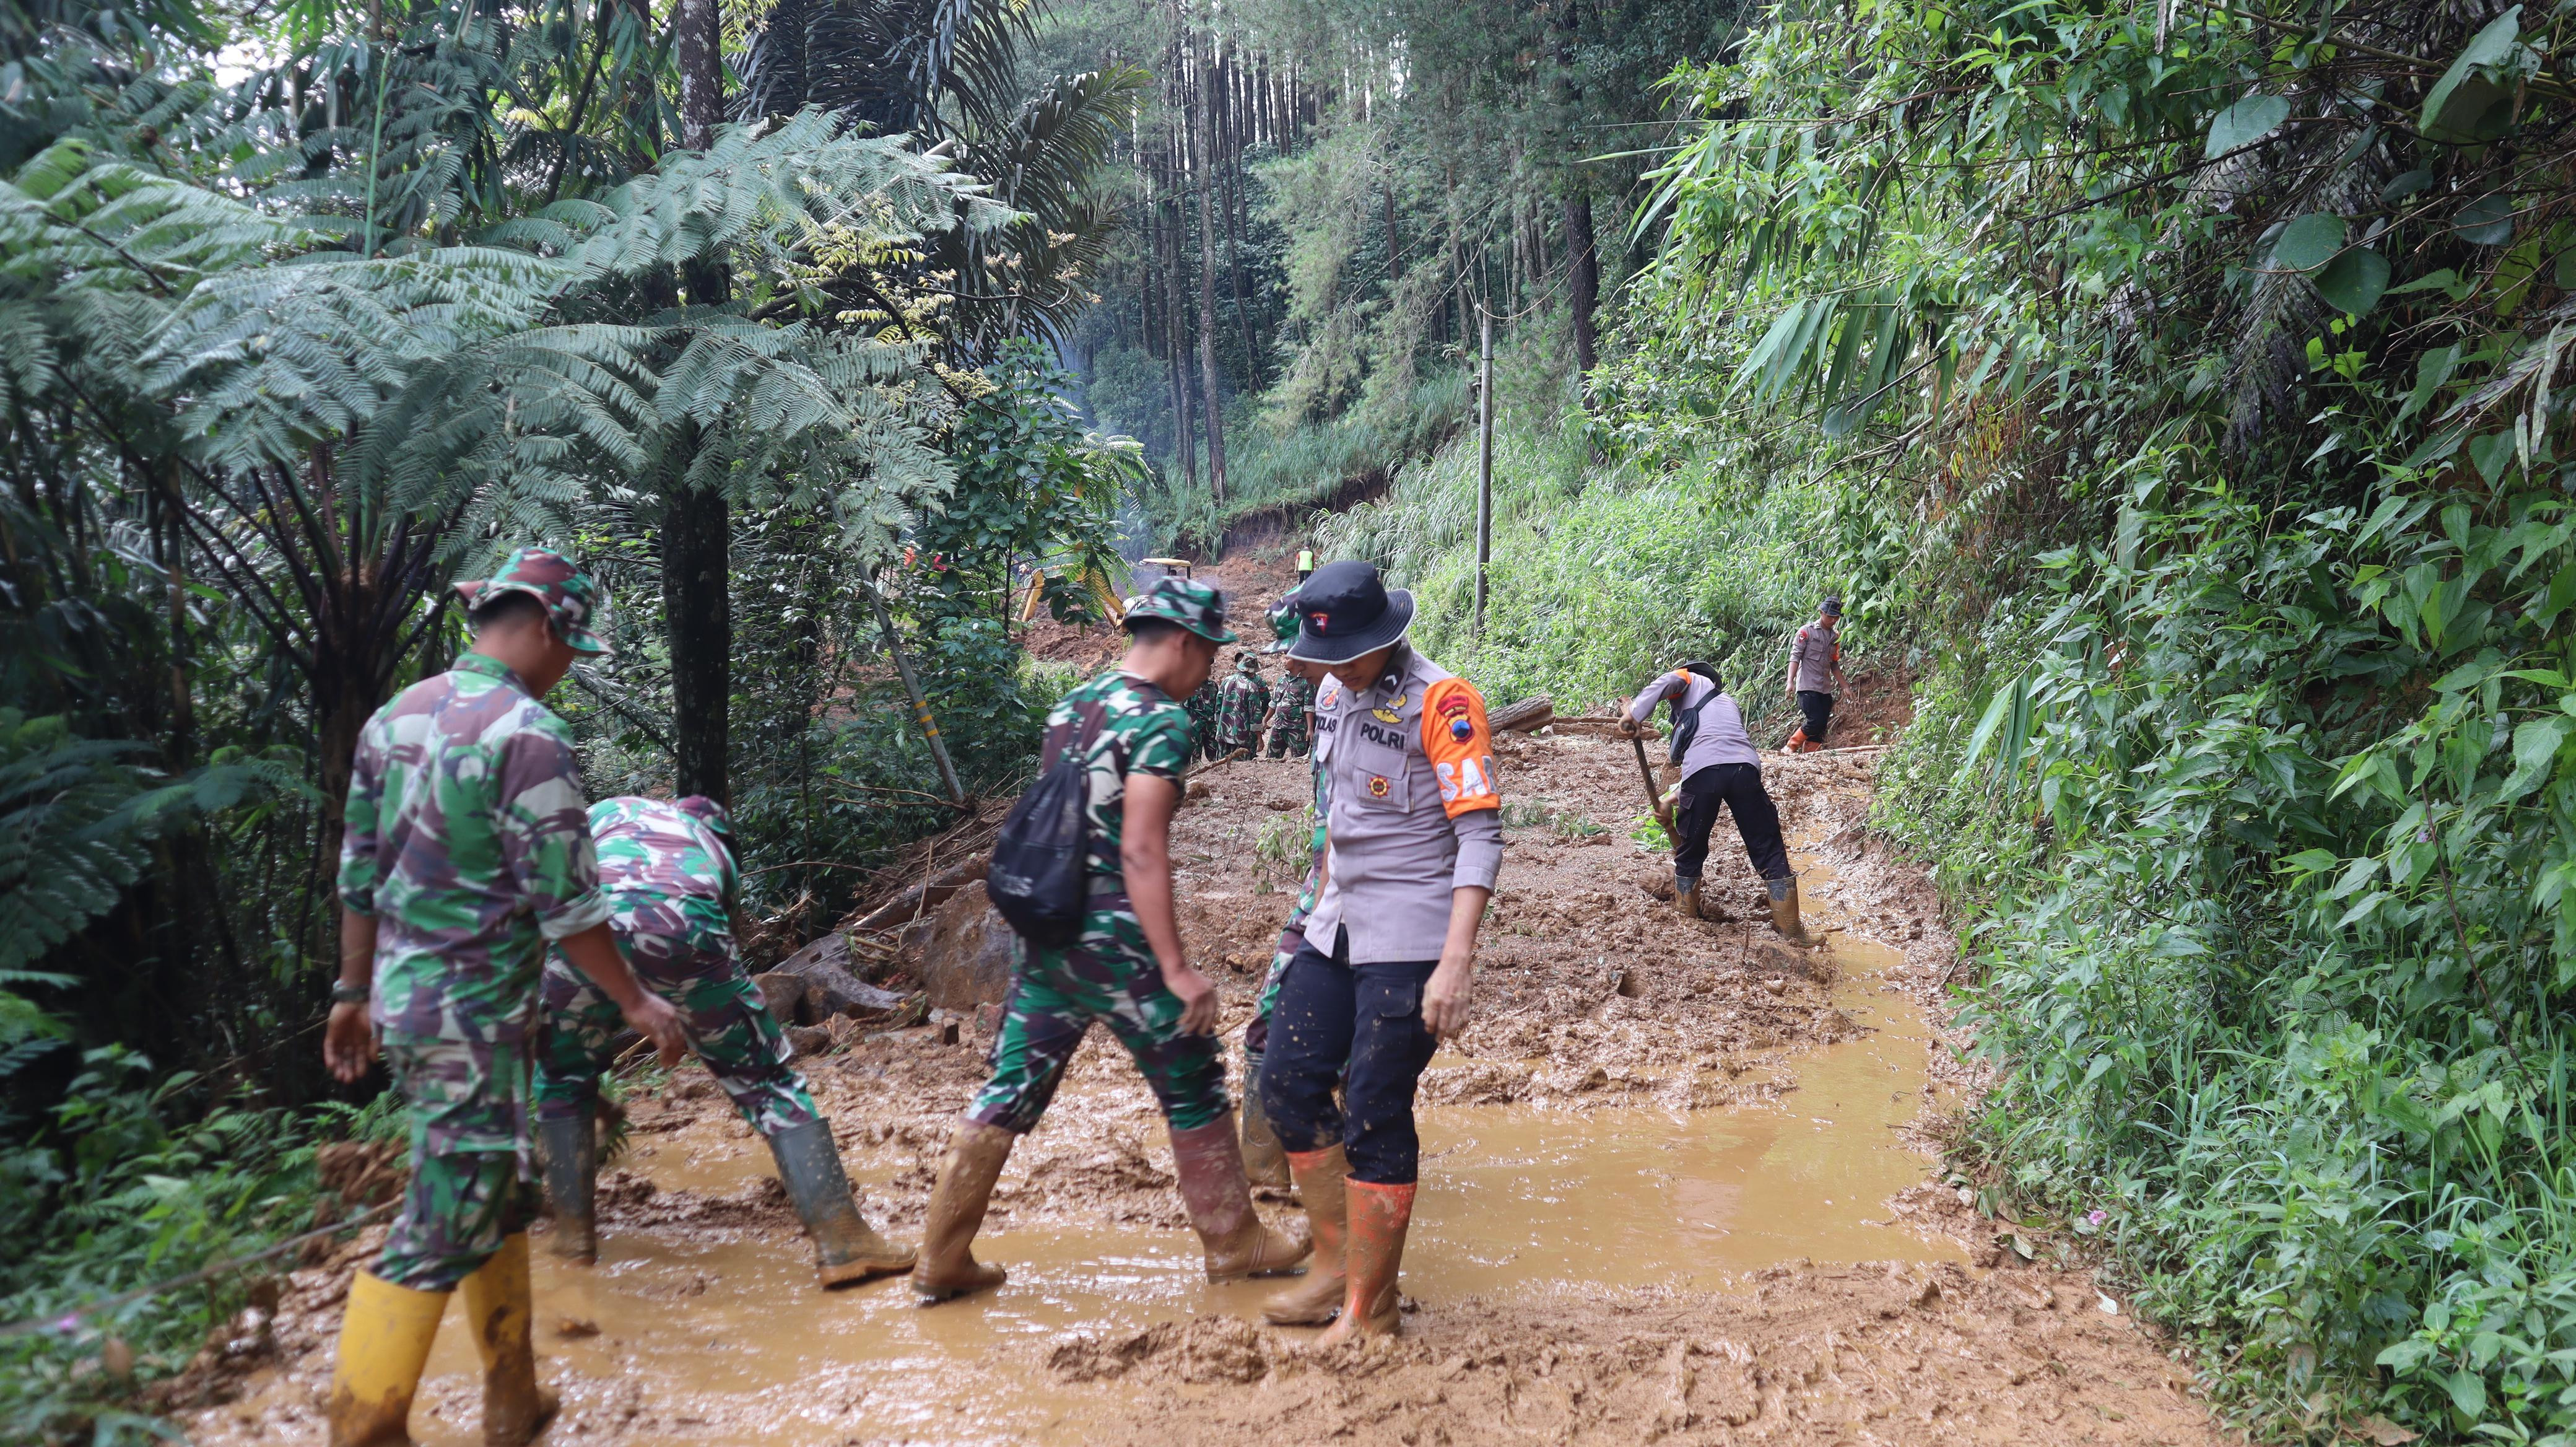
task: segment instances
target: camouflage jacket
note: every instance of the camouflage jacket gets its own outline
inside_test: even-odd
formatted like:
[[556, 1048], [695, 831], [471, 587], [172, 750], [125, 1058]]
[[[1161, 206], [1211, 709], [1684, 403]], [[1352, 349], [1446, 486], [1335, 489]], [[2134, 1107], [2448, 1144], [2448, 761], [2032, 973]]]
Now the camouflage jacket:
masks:
[[598, 801], [588, 812], [589, 827], [596, 845], [600, 885], [608, 900], [611, 926], [622, 936], [652, 935], [687, 944], [701, 952], [731, 957], [734, 949], [730, 912], [740, 883], [732, 853], [710, 825], [666, 801], [632, 795]]
[[1238, 672], [1227, 679], [1221, 689], [1217, 733], [1222, 745], [1229, 747], [1250, 741], [1257, 742], [1268, 707], [1269, 686], [1256, 675]]
[[378, 920], [371, 1019], [386, 1036], [402, 1039], [516, 1045], [531, 1021], [545, 945], [608, 919], [570, 730], [497, 661], [469, 652], [448, 672], [415, 684], [380, 709], [361, 731], [346, 805], [338, 893], [345, 907]]
[[1194, 751], [1203, 753], [1212, 751], [1215, 741], [1219, 694], [1219, 688], [1215, 679], [1211, 678], [1192, 694], [1184, 707], [1193, 731], [1191, 745]]
[[1127, 902], [1120, 854], [1126, 779], [1138, 773], [1180, 782], [1190, 759], [1191, 725], [1185, 709], [1151, 684], [1114, 668], [1069, 693], [1050, 715], [1050, 731], [1080, 724], [1096, 731], [1088, 753], [1087, 874], [1093, 903], [1081, 940], [1082, 948], [1151, 958], [1139, 924]]
[[1314, 687], [1298, 674], [1288, 672], [1271, 693], [1267, 720], [1274, 725], [1292, 725], [1300, 721], [1302, 716], [1312, 712], [1314, 700]]

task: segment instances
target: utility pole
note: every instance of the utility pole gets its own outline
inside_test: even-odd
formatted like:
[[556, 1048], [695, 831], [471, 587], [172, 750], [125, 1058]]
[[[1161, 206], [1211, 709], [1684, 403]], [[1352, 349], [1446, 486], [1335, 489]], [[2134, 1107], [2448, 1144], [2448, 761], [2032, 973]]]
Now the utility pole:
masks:
[[870, 582], [869, 591], [885, 641], [914, 707], [918, 725], [933, 754], [944, 783], [957, 808], [967, 809], [968, 801], [907, 655], [903, 649], [880, 589]]
[[1474, 633], [1481, 639], [1488, 593], [1487, 574], [1491, 548], [1492, 516], [1492, 453], [1494, 406], [1492, 375], [1492, 316], [1480, 301], [1478, 308], [1480, 323], [1478, 497]]

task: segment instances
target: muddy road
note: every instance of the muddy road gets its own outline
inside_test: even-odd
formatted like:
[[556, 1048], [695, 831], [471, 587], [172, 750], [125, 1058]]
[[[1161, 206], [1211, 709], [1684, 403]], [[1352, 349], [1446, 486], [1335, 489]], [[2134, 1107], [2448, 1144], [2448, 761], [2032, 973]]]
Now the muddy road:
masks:
[[[898, 1280], [823, 1296], [765, 1150], [694, 1066], [633, 1106], [631, 1148], [602, 1178], [600, 1265], [582, 1271], [537, 1254], [540, 1368], [566, 1399], [548, 1442], [749, 1444], [1106, 1442], [1239, 1445], [1257, 1433], [1361, 1442], [2203, 1443], [2223, 1438], [2163, 1342], [2082, 1272], [2029, 1266], [1939, 1177], [1933, 1142], [1969, 1088], [1935, 1024], [1950, 945], [1923, 882], [1873, 849], [1861, 829], [1873, 754], [1825, 754], [1765, 763], [1794, 841], [1815, 949], [1771, 937], [1762, 892], [1723, 820], [1705, 893], [1731, 920], [1683, 921], [1652, 893], [1664, 863], [1632, 839], [1643, 797], [1624, 742], [1541, 736], [1501, 744], [1509, 842], [1500, 896], [1480, 953], [1475, 1022], [1425, 1077], [1423, 1190], [1405, 1264], [1406, 1330], [1401, 1341], [1318, 1352], [1309, 1333], [1256, 1325], [1266, 1282], [1211, 1286], [1201, 1278], [1153, 1102], [1114, 1043], [1095, 1031], [1044, 1124], [1011, 1158], [978, 1251], [1012, 1272], [999, 1292], [924, 1310]], [[1227, 992], [1229, 1030], [1239, 1032], [1303, 867], [1305, 763], [1233, 763], [1205, 774], [1177, 828], [1184, 935]], [[983, 1073], [973, 1025], [948, 1045], [935, 1025], [892, 1032], [804, 1062], [871, 1217], [895, 1234], [915, 1234], [950, 1123]], [[373, 1233], [292, 1276], [265, 1341], [230, 1370], [203, 1375], [185, 1422], [198, 1443], [317, 1441], [339, 1300]], [[427, 1444], [474, 1442], [480, 1381], [463, 1332], [443, 1332], [412, 1425]], [[1297, 1221], [1286, 1193], [1262, 1192], [1263, 1211]]]

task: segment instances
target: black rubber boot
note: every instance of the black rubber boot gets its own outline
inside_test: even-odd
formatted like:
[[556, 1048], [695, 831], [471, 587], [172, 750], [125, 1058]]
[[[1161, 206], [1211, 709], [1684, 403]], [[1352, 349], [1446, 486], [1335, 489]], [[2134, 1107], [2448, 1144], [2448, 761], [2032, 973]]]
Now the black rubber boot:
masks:
[[548, 1238], [549, 1250], [555, 1255], [587, 1265], [595, 1263], [597, 1252], [595, 1205], [597, 1165], [596, 1118], [588, 1108], [569, 1119], [540, 1119], [537, 1124], [538, 1145], [542, 1159], [544, 1187], [553, 1210], [554, 1226]]
[[857, 1209], [828, 1121], [817, 1119], [784, 1128], [768, 1138], [787, 1194], [816, 1244], [819, 1282], [827, 1289], [912, 1269], [916, 1253], [883, 1240]]

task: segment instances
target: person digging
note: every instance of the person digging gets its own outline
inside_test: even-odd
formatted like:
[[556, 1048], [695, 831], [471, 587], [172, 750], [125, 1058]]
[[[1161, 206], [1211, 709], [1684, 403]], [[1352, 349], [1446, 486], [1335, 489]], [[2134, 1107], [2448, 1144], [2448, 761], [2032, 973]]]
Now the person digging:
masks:
[[1465, 1025], [1477, 932], [1500, 870], [1502, 843], [1489, 725], [1478, 691], [1414, 651], [1404, 640], [1415, 609], [1409, 593], [1387, 590], [1371, 565], [1345, 561], [1321, 567], [1296, 596], [1302, 624], [1290, 656], [1325, 667], [1337, 686], [1318, 704], [1319, 751], [1329, 797], [1322, 888], [1272, 1015], [1261, 1084], [1264, 1105], [1287, 1154], [1315, 1244], [1315, 1262], [1304, 1280], [1268, 1302], [1264, 1315], [1281, 1325], [1331, 1322], [1323, 1343], [1398, 1332], [1400, 1266], [1418, 1181], [1419, 1141], [1412, 1109], [1419, 1079], [1440, 1041]]
[[449, 670], [407, 688], [368, 720], [354, 751], [337, 884], [341, 913], [340, 970], [322, 1044], [327, 1068], [343, 1083], [360, 1080], [380, 1055], [389, 1066], [411, 1116], [409, 1184], [373, 1269], [356, 1272], [347, 1297], [325, 1412], [332, 1447], [408, 1444], [407, 1417], [449, 1296], [459, 1291], [484, 1373], [482, 1438], [487, 1447], [521, 1447], [555, 1414], [556, 1397], [536, 1382], [526, 1225], [530, 1208], [529, 1054], [541, 966], [550, 940], [670, 1066], [685, 1043], [677, 1012], [641, 986], [617, 949], [598, 875], [570, 728], [539, 703], [581, 655], [609, 651], [587, 627], [598, 591], [562, 554], [533, 547], [516, 550], [490, 580], [460, 585], [475, 643]]
[[1764, 785], [1758, 752], [1745, 729], [1740, 708], [1723, 687], [1714, 665], [1693, 661], [1658, 676], [1641, 690], [1620, 718], [1620, 735], [1635, 738], [1658, 703], [1669, 705], [1672, 725], [1668, 757], [1684, 774], [1673, 821], [1675, 904], [1685, 917], [1703, 918], [1699, 881], [1720, 807], [1730, 808], [1748, 857], [1766, 883], [1775, 931], [1792, 940], [1803, 939], [1796, 879], [1785, 852], [1778, 812]]
[[[882, 1240], [858, 1210], [827, 1120], [819, 1113], [778, 1025], [739, 961], [732, 921], [740, 884], [723, 805], [695, 794], [675, 802], [630, 796], [600, 801], [588, 814], [616, 942], [645, 987], [678, 1009], [689, 1046], [772, 1151], [780, 1181], [816, 1246], [818, 1281], [827, 1290], [910, 1269], [915, 1253]], [[549, 1249], [585, 1266], [595, 1261], [598, 1080], [612, 1062], [620, 1012], [557, 951], [545, 966], [534, 1094], [545, 1184], [556, 1217]]]
[[1213, 984], [1185, 961], [1174, 913], [1168, 829], [1180, 801], [1195, 732], [1181, 703], [1209, 676], [1219, 647], [1237, 641], [1225, 625], [1222, 595], [1205, 584], [1169, 576], [1129, 603], [1122, 621], [1132, 642], [1122, 664], [1069, 693], [1051, 714], [1041, 757], [1051, 762], [1067, 748], [1083, 748], [1090, 788], [1085, 817], [1089, 910], [1073, 945], [1022, 948], [991, 1057], [991, 1074], [957, 1127], [931, 1197], [914, 1285], [924, 1300], [938, 1301], [1003, 1283], [1004, 1268], [976, 1262], [970, 1247], [1016, 1138], [1036, 1126], [1091, 1024], [1104, 1023], [1133, 1057], [1165, 1114], [1186, 1211], [1204, 1246], [1206, 1274], [1214, 1281], [1283, 1272], [1305, 1260], [1309, 1247], [1267, 1228], [1253, 1210], [1216, 1035], [1220, 1005]]

